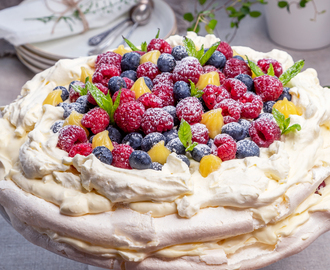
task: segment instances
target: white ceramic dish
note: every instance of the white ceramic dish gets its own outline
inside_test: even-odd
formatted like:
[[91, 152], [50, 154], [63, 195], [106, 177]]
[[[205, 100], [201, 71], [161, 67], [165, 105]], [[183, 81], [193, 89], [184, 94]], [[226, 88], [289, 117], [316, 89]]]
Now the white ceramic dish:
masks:
[[43, 71], [43, 69], [41, 69], [38, 67], [37, 67], [30, 63], [26, 60], [18, 53], [17, 54], [17, 55], [20, 61], [33, 72], [35, 73], [39, 73]]
[[42, 70], [44, 70], [54, 65], [57, 62], [51, 63], [53, 64], [44, 63], [43, 61], [39, 61], [30, 56], [23, 52], [18, 50], [16, 50], [16, 53], [20, 55], [23, 59], [27, 61], [34, 66], [41, 69]]
[[32, 52], [27, 49], [23, 46], [18, 46], [17, 48], [16, 46], [16, 51], [20, 52], [19, 53], [27, 58], [34, 59], [32, 60], [36, 62], [34, 63], [41, 63], [49, 65], [47, 66], [49, 67], [54, 65], [58, 60], [51, 59], [40, 56], [39, 55]]

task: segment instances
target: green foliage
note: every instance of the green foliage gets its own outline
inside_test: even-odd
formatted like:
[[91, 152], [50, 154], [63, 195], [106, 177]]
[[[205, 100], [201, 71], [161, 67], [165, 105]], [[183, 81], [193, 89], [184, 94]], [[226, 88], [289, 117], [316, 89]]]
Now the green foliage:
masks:
[[304, 65], [305, 60], [300, 60], [296, 62], [295, 62], [293, 66], [292, 66], [283, 73], [279, 78], [283, 85], [285, 85], [294, 77], [298, 74], [299, 74], [302, 69]]
[[179, 131], [178, 132], [178, 136], [180, 140], [186, 149], [186, 151], [192, 151], [195, 146], [199, 144], [195, 142], [193, 144], [192, 141], [192, 136], [191, 127], [188, 122], [187, 122], [183, 119], [182, 118], [180, 125]]
[[299, 131], [301, 130], [301, 126], [299, 124], [295, 124], [291, 126], [289, 126], [290, 122], [290, 118], [289, 117], [285, 119], [285, 117], [281, 112], [274, 108], [273, 107], [272, 113], [275, 119], [275, 120], [280, 128], [282, 136], [283, 134], [287, 134], [295, 131]]
[[190, 80], [189, 80], [191, 87], [191, 96], [194, 97], [199, 98], [205, 93], [201, 90], [198, 90], [196, 87], [195, 83], [194, 83]]

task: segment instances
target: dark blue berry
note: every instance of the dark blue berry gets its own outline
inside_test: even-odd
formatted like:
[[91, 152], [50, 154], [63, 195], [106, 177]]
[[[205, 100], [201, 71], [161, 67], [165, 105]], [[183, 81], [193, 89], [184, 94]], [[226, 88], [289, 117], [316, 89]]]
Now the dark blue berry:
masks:
[[266, 113], [272, 113], [272, 109], [274, 105], [276, 102], [274, 101], [266, 101], [268, 102], [264, 102], [263, 105], [263, 111]]
[[79, 113], [84, 114], [85, 112], [85, 106], [79, 103], [75, 103], [77, 102], [73, 103], [68, 103], [68, 105], [63, 107], [64, 109], [63, 118], [65, 119], [70, 115], [72, 111], [75, 111]]
[[129, 157], [129, 162], [130, 166], [134, 169], [140, 169], [138, 170], [149, 169], [151, 166], [152, 162], [150, 156], [146, 152], [139, 150], [134, 150]]
[[234, 55], [236, 56], [233, 56], [233, 58], [240, 59], [238, 60], [245, 61], [244, 58], [238, 55]]
[[152, 162], [150, 169], [157, 170], [157, 171], [161, 171], [163, 166], [163, 165], [157, 162]]
[[232, 122], [227, 124], [222, 127], [222, 133], [228, 134], [229, 135], [235, 139], [237, 141], [243, 140], [246, 136], [246, 132], [243, 126], [238, 123], [234, 122]]
[[183, 155], [177, 155], [177, 157], [187, 164], [188, 168], [190, 165], [190, 161], [187, 156]]
[[141, 145], [141, 149], [146, 152], [147, 152], [155, 145], [159, 142], [162, 141], [166, 141], [165, 137], [163, 134], [156, 132], [152, 132], [154, 133], [150, 133], [143, 138]]
[[257, 119], [262, 118], [266, 118], [272, 120], [276, 122], [274, 116], [270, 113], [261, 113], [258, 117]]
[[62, 92], [61, 97], [63, 101], [67, 100], [69, 97], [69, 92], [65, 87], [61, 86], [58, 86], [54, 88], [53, 91], [56, 90], [61, 90]]
[[206, 63], [206, 65], [210, 65], [214, 66], [219, 69], [225, 68], [224, 67], [226, 63], [226, 57], [220, 52], [216, 50], [208, 60]]
[[178, 138], [178, 131], [175, 129], [171, 129], [171, 130], [164, 132], [163, 131], [163, 135], [164, 135], [166, 139], [165, 144], [166, 144], [170, 141], [176, 138]]
[[92, 152], [95, 156], [97, 158], [102, 162], [106, 164], [111, 165], [111, 164], [113, 160], [113, 156], [110, 150], [104, 146], [99, 146], [95, 148], [94, 148]]
[[122, 58], [121, 63], [121, 67], [122, 71], [131, 70], [135, 70], [135, 72], [137, 68], [140, 64], [140, 54], [139, 54], [135, 52], [131, 52], [129, 53], [125, 53], [123, 57]]
[[85, 113], [87, 113], [90, 109], [94, 107], [94, 105], [88, 102], [88, 96], [86, 95], [82, 96], [80, 96], [76, 101], [76, 103], [78, 103], [82, 105], [85, 109]]
[[152, 80], [148, 77], [144, 77], [146, 76], [142, 77], [144, 78], [145, 83], [150, 90], [153, 88], [153, 84]]
[[291, 101], [292, 97], [290, 93], [289, 92], [290, 88], [288, 87], [284, 87], [283, 90], [282, 94], [280, 96], [277, 100], [282, 100], [286, 97], [288, 101]]
[[237, 145], [236, 158], [241, 159], [245, 158], [246, 157], [257, 156], [258, 158], [260, 154], [260, 150], [256, 143], [252, 141], [248, 140], [242, 140], [238, 142], [237, 141]]
[[53, 130], [53, 133], [57, 133], [62, 126], [63, 126], [64, 120], [58, 120], [60, 121], [56, 121], [51, 127], [52, 132]]
[[180, 61], [184, 58], [189, 56], [188, 55], [188, 54], [185, 47], [180, 45], [178, 46], [176, 46], [173, 48], [171, 53], [172, 55], [175, 59], [175, 60]]
[[96, 135], [92, 135], [89, 139], [89, 143], [92, 143], [95, 136]]
[[142, 144], [143, 137], [140, 133], [134, 132], [128, 134], [123, 138], [122, 143], [122, 144], [126, 144], [130, 145], [133, 149], [137, 149], [141, 147], [141, 142]]
[[82, 87], [83, 89], [85, 86], [85, 84], [83, 82], [76, 80], [74, 81], [73, 81], [69, 84], [68, 91], [70, 92], [72, 89], [73, 91], [72, 86], [73, 85], [77, 85]]
[[112, 142], [116, 142], [116, 143], [120, 144], [122, 140], [122, 136], [118, 129], [110, 125], [107, 127], [108, 135], [109, 137]]
[[208, 145], [211, 149], [213, 144], [214, 144], [214, 140], [213, 139], [209, 139], [207, 143], [207, 147]]
[[157, 61], [157, 65], [158, 69], [162, 72], [171, 72], [173, 71], [175, 66], [176, 66], [176, 62], [174, 57], [170, 54], [166, 53], [164, 53], [160, 55]]
[[165, 110], [167, 112], [173, 117], [174, 121], [174, 126], [178, 126], [180, 123], [180, 122], [176, 114], [176, 107], [172, 106], [168, 105], [170, 106], [166, 106], [161, 109]]
[[137, 75], [136, 71], [132, 70], [127, 70], [123, 72], [122, 72], [120, 76], [123, 77], [125, 77], [131, 79], [132, 81], [136, 81], [137, 79]]
[[196, 161], [200, 162], [200, 161], [204, 156], [212, 154], [211, 153], [211, 148], [208, 146], [204, 144], [198, 144], [198, 145], [194, 147], [191, 153], [193, 159]]
[[251, 125], [251, 122], [245, 119], [241, 119], [237, 122], [242, 126], [243, 126], [243, 127], [245, 131], [245, 137], [250, 137], [249, 133], [249, 129]]
[[235, 79], [237, 79], [244, 83], [247, 87], [248, 92], [249, 91], [252, 91], [253, 93], [254, 89], [254, 83], [252, 77], [246, 74], [240, 74], [236, 76]]
[[122, 88], [127, 88], [126, 82], [125, 81], [122, 77], [116, 76], [113, 77], [112, 76], [108, 82], [108, 87], [110, 91], [112, 97], [112, 95], [113, 95]]
[[173, 94], [176, 101], [179, 101], [187, 97], [190, 97], [191, 95], [191, 90], [189, 84], [183, 81], [177, 81], [174, 85], [173, 90]]
[[174, 138], [176, 139], [173, 139], [166, 144], [166, 146], [170, 151], [175, 153], [179, 155], [180, 154], [185, 154], [185, 148], [179, 138]]

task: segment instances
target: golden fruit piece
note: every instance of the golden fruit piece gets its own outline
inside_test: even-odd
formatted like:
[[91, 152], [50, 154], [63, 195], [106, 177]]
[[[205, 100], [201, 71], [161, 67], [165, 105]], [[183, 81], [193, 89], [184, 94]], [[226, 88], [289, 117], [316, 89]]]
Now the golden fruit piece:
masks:
[[92, 147], [93, 149], [99, 146], [104, 146], [108, 148], [108, 149], [112, 151], [114, 147], [108, 135], [109, 134], [108, 130], [105, 130], [97, 134], [93, 137], [92, 143]]
[[216, 135], [220, 134], [223, 126], [224, 124], [222, 113], [222, 109], [220, 108], [216, 109], [214, 109], [207, 112], [202, 115], [202, 118], [201, 123], [205, 125], [209, 131], [209, 137], [213, 139], [214, 139]]
[[158, 162], [161, 164], [165, 164], [168, 156], [170, 155], [171, 151], [167, 148], [164, 145], [164, 141], [160, 141], [160, 142], [153, 146], [148, 152], [148, 153], [151, 158], [152, 162]]
[[208, 73], [200, 75], [199, 79], [196, 85], [197, 88], [201, 90], [205, 88], [207, 85], [211, 85], [220, 86], [220, 81], [219, 74], [215, 71], [213, 71]]
[[203, 177], [206, 177], [211, 173], [219, 169], [221, 165], [222, 161], [220, 158], [214, 155], [208, 155], [206, 156], [205, 156], [201, 159], [199, 168], [200, 172]]
[[149, 52], [148, 52], [141, 56], [140, 60], [140, 64], [146, 63], [147, 62], [151, 62], [155, 64], [156, 66], [157, 64], [158, 59], [161, 54], [160, 51], [156, 50], [154, 50]]
[[65, 120], [63, 124], [63, 127], [67, 125], [74, 125], [82, 127], [85, 131], [87, 136], [89, 135], [89, 131], [81, 124], [81, 121], [84, 115], [85, 114], [81, 114], [73, 110], [70, 114]]
[[301, 115], [297, 107], [295, 106], [293, 102], [287, 100], [286, 96], [283, 100], [280, 100], [275, 103], [273, 107], [274, 108], [278, 110], [280, 112], [287, 118], [290, 116], [288, 115]]
[[244, 55], [238, 54], [234, 49], [233, 51], [233, 56], [240, 56], [241, 57], [245, 60], [247, 60], [246, 56]]
[[122, 56], [126, 53], [133, 51], [131, 49], [127, 49], [123, 46], [125, 45], [121, 45], [116, 49], [112, 51], [119, 54]]
[[142, 95], [145, 93], [151, 93], [150, 89], [148, 87], [145, 82], [144, 78], [142, 77], [138, 79], [137, 79], [133, 85], [130, 90], [134, 92], [135, 94], [136, 99], [137, 99]]
[[87, 77], [89, 77], [89, 81], [92, 82], [93, 71], [85, 67], [81, 67], [81, 74], [80, 81], [84, 83], [85, 83]]
[[55, 90], [51, 92], [50, 92], [46, 98], [43, 102], [43, 106], [44, 105], [46, 104], [55, 106], [62, 102], [63, 102], [62, 97], [61, 99], [62, 90]]

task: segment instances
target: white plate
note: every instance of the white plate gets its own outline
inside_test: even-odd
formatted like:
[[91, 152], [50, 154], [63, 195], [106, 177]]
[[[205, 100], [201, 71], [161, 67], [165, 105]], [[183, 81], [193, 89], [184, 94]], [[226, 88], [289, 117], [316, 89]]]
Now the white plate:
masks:
[[30, 63], [25, 59], [18, 53], [17, 54], [17, 55], [20, 61], [33, 72], [35, 73], [39, 73], [43, 71], [45, 69], [39, 69], [41, 68], [37, 67]]
[[26, 49], [21, 46], [17, 47], [16, 48], [16, 52], [21, 56], [27, 60], [32, 64], [38, 67], [46, 69], [47, 68], [53, 66], [57, 62], [56, 60], [52, 60], [45, 58], [33, 53]]

